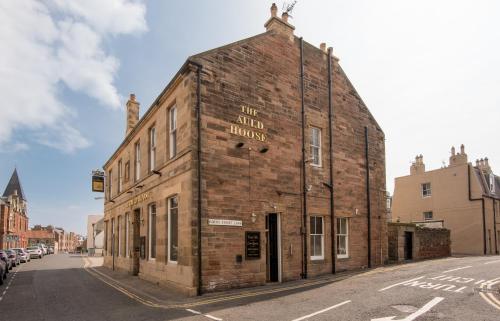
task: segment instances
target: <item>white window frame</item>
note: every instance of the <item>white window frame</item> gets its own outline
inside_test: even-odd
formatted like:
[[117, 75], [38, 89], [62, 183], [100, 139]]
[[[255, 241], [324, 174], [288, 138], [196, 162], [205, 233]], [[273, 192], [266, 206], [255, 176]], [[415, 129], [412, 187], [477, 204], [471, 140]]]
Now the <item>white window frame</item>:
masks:
[[149, 130], [149, 170], [150, 172], [154, 170], [156, 165], [156, 131], [155, 127], [151, 127]]
[[172, 106], [169, 110], [169, 157], [170, 159], [174, 158], [177, 154], [177, 108], [176, 106]]
[[[430, 182], [426, 182], [421, 184], [421, 194], [423, 198], [431, 197], [432, 195], [432, 187]], [[429, 188], [427, 190], [425, 187], [427, 184]]]
[[136, 182], [140, 180], [141, 162], [140, 143], [140, 141], [138, 141], [134, 146], [134, 153], [135, 157], [134, 162], [135, 162], [134, 171], [134, 181], [136, 181]]
[[122, 249], [121, 244], [122, 246], [122, 239], [121, 241], [122, 235], [121, 230], [122, 216], [118, 216], [117, 220], [117, 224], [118, 240], [118, 255], [116, 256], [122, 256]]
[[126, 213], [125, 216], [125, 257], [129, 258], [129, 236], [130, 230], [129, 213]]
[[[337, 252], [336, 254], [338, 259], [347, 258], [349, 257], [349, 219], [346, 217], [338, 217], [336, 222], [337, 226], [337, 235], [336, 239], [337, 245]], [[347, 252], [343, 254], [339, 254], [338, 252], [340, 241], [339, 243], [340, 237], [345, 237], [345, 252]], [[343, 225], [340, 222], [345, 219], [345, 233], [339, 233], [341, 232], [339, 227]]]
[[121, 193], [123, 189], [123, 171], [122, 166], [122, 162], [121, 158], [118, 162], [118, 193]]
[[[432, 221], [433, 219], [433, 211], [426, 211], [424, 212], [423, 213], [423, 217], [424, 221]], [[430, 212], [430, 218], [427, 217], [427, 213], [428, 215]]]
[[[153, 203], [148, 205], [148, 260], [153, 261], [157, 260], [156, 259], [156, 246], [157, 240], [156, 220], [157, 218], [156, 205], [157, 204]], [[153, 228], [152, 221], [153, 212], [152, 210], [154, 207], [155, 225], [155, 241], [154, 239], [155, 245], [155, 255], [153, 258], [152, 255], [152, 246], [153, 242], [152, 237], [152, 226]]]
[[[168, 236], [167, 259], [168, 263], [173, 264], [177, 264], [179, 255], [179, 250], [178, 252], [179, 244], [179, 200], [178, 195], [175, 195], [168, 198], [167, 197], [168, 217]], [[177, 261], [171, 260], [170, 252], [171, 246], [172, 225], [171, 222], [171, 201], [173, 198], [177, 198], [177, 208], [176, 206], [177, 212]]]
[[[309, 220], [310, 226], [310, 239], [309, 237], [310, 244], [310, 248], [311, 254], [313, 253], [313, 247], [315, 243], [312, 240], [313, 236], [320, 236], [321, 240], [321, 255], [316, 255], [310, 255], [311, 260], [323, 260], [324, 258], [324, 224], [324, 216], [312, 215]], [[316, 225], [316, 220], [319, 219], [321, 220], [321, 233], [317, 233], [316, 228], [314, 228], [314, 229], [316, 233], [312, 233], [311, 231], [312, 225], [311, 227], [311, 222], [314, 217], [314, 220]]]
[[[311, 166], [320, 167], [322, 167], [322, 152], [321, 148], [322, 142], [322, 132], [320, 128], [316, 127], [311, 127], [310, 145], [311, 161]], [[314, 156], [314, 151], [317, 150], [318, 152], [318, 159], [316, 163]], [[315, 133], [317, 133], [318, 137], [317, 136], [318, 141], [317, 145], [314, 144]]]
[[108, 199], [111, 199], [112, 197], [112, 170], [109, 170], [108, 175], [108, 192], [109, 196]]

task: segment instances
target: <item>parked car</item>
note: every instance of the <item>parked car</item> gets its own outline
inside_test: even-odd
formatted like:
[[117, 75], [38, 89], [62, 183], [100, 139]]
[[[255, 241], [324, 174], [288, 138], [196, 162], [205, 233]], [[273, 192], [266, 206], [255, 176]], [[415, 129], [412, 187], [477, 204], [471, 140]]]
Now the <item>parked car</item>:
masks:
[[9, 264], [10, 260], [8, 259], [6, 254], [5, 252], [0, 250], [0, 285], [3, 284], [3, 280], [7, 278], [7, 274], [9, 270]]
[[15, 250], [20, 258], [20, 262], [23, 263], [29, 262], [30, 260], [30, 256], [28, 252], [23, 248], [14, 248], [11, 250]]
[[14, 267], [18, 265], [20, 265], [20, 258], [18, 256], [16, 251], [11, 249], [7, 249], [6, 252], [8, 256], [8, 258], [12, 260], [13, 264], [11, 265]]
[[30, 255], [30, 258], [37, 258], [41, 259], [43, 255], [43, 253], [40, 247], [36, 246], [31, 246], [33, 247], [28, 247], [27, 250]]
[[40, 244], [41, 249], [43, 253], [43, 255], [47, 255], [48, 253], [47, 246], [44, 244]]
[[12, 261], [8, 258], [8, 254], [3, 250], [0, 250], [0, 259], [6, 263], [7, 265], [6, 273], [7, 272], [12, 269]]
[[53, 247], [49, 247], [48, 249], [48, 253], [50, 254], [54, 254], [54, 248]]

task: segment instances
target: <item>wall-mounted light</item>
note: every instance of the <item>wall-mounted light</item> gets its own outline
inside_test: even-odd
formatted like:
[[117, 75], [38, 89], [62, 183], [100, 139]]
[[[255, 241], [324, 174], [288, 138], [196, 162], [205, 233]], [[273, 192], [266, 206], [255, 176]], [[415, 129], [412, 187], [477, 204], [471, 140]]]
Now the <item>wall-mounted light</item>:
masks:
[[360, 214], [359, 213], [359, 209], [357, 208], [355, 208], [354, 213], [356, 215]]
[[152, 170], [152, 173], [160, 176], [161, 178], [162, 174], [160, 171], [156, 170]]
[[251, 215], [251, 219], [252, 223], [255, 223], [257, 218], [257, 217], [255, 213], [252, 213]]

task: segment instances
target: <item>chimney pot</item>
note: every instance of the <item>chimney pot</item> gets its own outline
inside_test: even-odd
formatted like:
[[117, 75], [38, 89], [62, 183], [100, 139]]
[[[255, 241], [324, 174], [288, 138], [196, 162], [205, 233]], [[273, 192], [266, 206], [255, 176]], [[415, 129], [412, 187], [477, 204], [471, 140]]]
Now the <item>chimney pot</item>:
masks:
[[320, 49], [324, 52], [326, 52], [326, 42], [325, 44], [324, 42], [320, 44]]
[[461, 152], [461, 154], [465, 154], [465, 149], [464, 144], [461, 144], [460, 148]]
[[136, 97], [134, 93], [132, 93], [131, 92], [130, 97], [129, 99], [132, 101], [135, 101], [136, 99]]
[[455, 156], [456, 155], [455, 148], [456, 147], [452, 146], [451, 151], [452, 156]]
[[271, 17], [277, 17], [277, 7], [275, 3], [273, 3], [270, 10], [271, 12]]
[[283, 12], [282, 15], [282, 21], [286, 23], [288, 23], [288, 18], [289, 16], [287, 12]]

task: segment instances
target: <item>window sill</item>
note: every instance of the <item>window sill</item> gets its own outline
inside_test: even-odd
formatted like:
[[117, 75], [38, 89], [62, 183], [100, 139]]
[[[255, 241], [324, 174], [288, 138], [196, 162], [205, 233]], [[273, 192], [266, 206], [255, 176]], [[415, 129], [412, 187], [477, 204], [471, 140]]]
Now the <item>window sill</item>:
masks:
[[325, 261], [324, 260], [324, 256], [317, 256], [313, 257], [310, 257], [311, 262]]
[[346, 261], [344, 260], [349, 260], [350, 258], [348, 255], [346, 256], [337, 256], [337, 260]]

